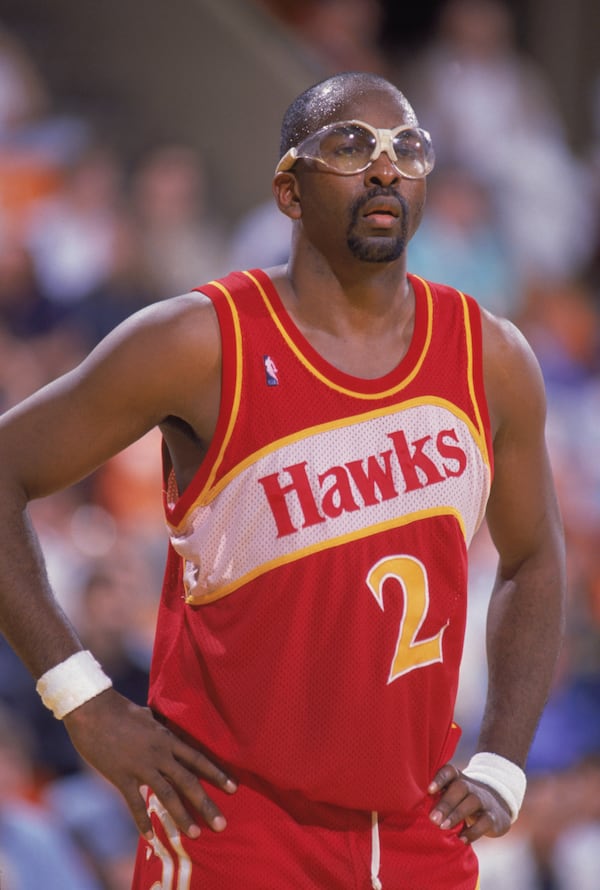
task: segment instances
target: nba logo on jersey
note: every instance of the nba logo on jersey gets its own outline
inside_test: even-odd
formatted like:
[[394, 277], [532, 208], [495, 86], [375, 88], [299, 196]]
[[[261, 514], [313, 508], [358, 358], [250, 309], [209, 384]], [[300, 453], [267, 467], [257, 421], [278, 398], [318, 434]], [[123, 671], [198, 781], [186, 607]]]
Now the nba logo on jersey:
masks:
[[267, 386], [276, 386], [279, 384], [278, 371], [273, 359], [268, 355], [264, 355], [263, 358]]

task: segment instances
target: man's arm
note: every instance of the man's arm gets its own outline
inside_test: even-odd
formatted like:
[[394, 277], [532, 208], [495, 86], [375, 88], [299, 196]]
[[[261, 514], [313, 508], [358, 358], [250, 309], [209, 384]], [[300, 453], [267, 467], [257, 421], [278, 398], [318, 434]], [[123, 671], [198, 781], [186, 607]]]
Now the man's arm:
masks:
[[[488, 691], [477, 751], [495, 753], [524, 769], [531, 742], [550, 689], [563, 634], [565, 593], [565, 563], [562, 527], [545, 442], [545, 394], [539, 366], [525, 340], [513, 326], [487, 316], [484, 320], [484, 337], [486, 389], [494, 431], [494, 478], [487, 510], [488, 527], [500, 558], [488, 613], [487, 628]], [[432, 820], [448, 828], [466, 818], [468, 824], [461, 836], [471, 842], [484, 834], [501, 835], [511, 826], [508, 809], [496, 794], [448, 764], [436, 775], [431, 791], [444, 790], [441, 798], [432, 811]]]
[[[198, 392], [215, 386], [220, 352], [217, 328], [212, 309], [199, 306], [200, 298], [190, 297], [166, 302], [141, 313], [118, 328], [77, 368], [0, 417], [0, 629], [36, 679], [82, 647], [73, 628], [57, 604], [49, 584], [37, 538], [27, 514], [27, 502], [72, 485], [169, 416], [178, 416], [200, 432], [210, 429], [211, 422], [196, 405]], [[122, 791], [142, 833], [151, 828], [138, 788], [150, 786], [181, 828], [193, 834], [198, 832], [181, 798], [185, 798], [216, 830], [223, 826], [222, 818], [197, 781], [199, 775], [229, 790], [228, 778], [196, 751], [180, 741], [153, 719], [149, 710], [132, 705], [110, 688], [68, 714], [64, 722], [78, 751]], [[207, 402], [214, 404], [214, 394], [207, 393]], [[181, 384], [191, 379], [193, 388]]]

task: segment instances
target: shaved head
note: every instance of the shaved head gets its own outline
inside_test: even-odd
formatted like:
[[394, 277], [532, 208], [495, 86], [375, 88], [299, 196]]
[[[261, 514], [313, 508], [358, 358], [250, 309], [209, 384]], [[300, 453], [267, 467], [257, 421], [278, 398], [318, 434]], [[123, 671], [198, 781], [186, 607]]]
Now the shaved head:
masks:
[[354, 100], [375, 92], [383, 92], [396, 97], [403, 110], [406, 123], [416, 125], [417, 119], [414, 111], [405, 97], [396, 87], [383, 77], [372, 73], [347, 72], [332, 76], [310, 87], [298, 96], [287, 109], [283, 118], [281, 130], [280, 156], [284, 155], [290, 148], [297, 145], [306, 137], [326, 123], [340, 118], [342, 111]]

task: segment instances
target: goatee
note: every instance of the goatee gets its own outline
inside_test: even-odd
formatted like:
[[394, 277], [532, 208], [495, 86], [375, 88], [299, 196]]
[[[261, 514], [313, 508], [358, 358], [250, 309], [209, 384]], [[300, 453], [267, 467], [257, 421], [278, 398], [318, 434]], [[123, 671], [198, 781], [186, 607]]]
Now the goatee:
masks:
[[[408, 206], [406, 200], [397, 192], [393, 189], [377, 186], [356, 200], [351, 208], [351, 215], [347, 235], [347, 244], [354, 257], [364, 262], [384, 263], [391, 262], [399, 258], [405, 250], [408, 242], [407, 232], [408, 226]], [[402, 211], [400, 234], [388, 237], [366, 237], [356, 234], [356, 228], [362, 207], [373, 198], [382, 196], [392, 197], [400, 204]]]

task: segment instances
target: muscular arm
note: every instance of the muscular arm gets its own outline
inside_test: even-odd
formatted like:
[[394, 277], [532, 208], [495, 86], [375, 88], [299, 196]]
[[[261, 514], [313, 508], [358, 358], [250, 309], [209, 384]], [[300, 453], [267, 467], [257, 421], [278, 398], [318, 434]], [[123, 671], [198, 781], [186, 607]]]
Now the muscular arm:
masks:
[[3, 532], [0, 541], [0, 617], [2, 628], [35, 677], [73, 650], [72, 633], [65, 633], [63, 617], [56, 611], [26, 512], [28, 502], [74, 484], [171, 414], [188, 410], [176, 386], [177, 367], [169, 356], [178, 352], [168, 347], [172, 337], [175, 341], [184, 313], [160, 307], [131, 320], [107, 338], [79, 367], [38, 392], [0, 418], [0, 520]]
[[[548, 695], [560, 647], [564, 624], [565, 566], [562, 528], [545, 441], [545, 394], [539, 367], [527, 343], [513, 326], [487, 316], [484, 320], [485, 383], [494, 433], [494, 479], [487, 509], [488, 525], [499, 559], [487, 620], [488, 692], [477, 750], [496, 753], [524, 768], [533, 736]], [[509, 826], [508, 812], [488, 789], [458, 774], [456, 768], [448, 764], [435, 778], [435, 790], [444, 789], [444, 794], [432, 812], [432, 819], [447, 828], [466, 818], [469, 824], [461, 835], [470, 842], [485, 834], [496, 835], [505, 833]]]
[[[0, 417], [0, 628], [35, 678], [82, 647], [75, 632], [56, 602], [49, 585], [37, 538], [26, 513], [28, 502], [74, 484], [115, 454], [172, 415], [182, 419], [200, 438], [210, 434], [212, 408], [218, 396], [219, 341], [213, 311], [196, 297], [182, 297], [150, 308], [119, 327], [76, 369]], [[138, 709], [109, 689], [65, 717], [65, 724], [79, 752], [122, 790], [142, 831], [150, 827], [138, 790], [140, 785], [152, 787], [180, 825], [189, 831], [193, 821], [172, 788], [177, 787], [212, 823], [219, 814], [205, 795], [199, 793], [198, 773], [224, 786], [228, 779], [152, 719], [147, 709]]]
[[549, 692], [563, 633], [565, 592], [565, 565], [562, 527], [544, 437], [545, 403], [541, 373], [527, 346], [513, 329], [492, 353], [489, 371], [490, 404], [499, 417], [494, 443], [495, 475], [487, 512], [488, 526], [499, 556], [497, 573], [489, 608], [487, 626], [488, 693], [478, 749], [494, 751], [524, 767], [534, 733]]

